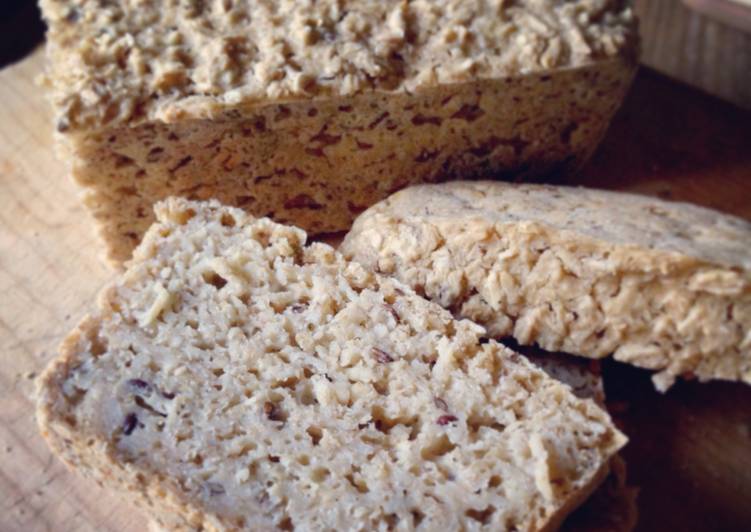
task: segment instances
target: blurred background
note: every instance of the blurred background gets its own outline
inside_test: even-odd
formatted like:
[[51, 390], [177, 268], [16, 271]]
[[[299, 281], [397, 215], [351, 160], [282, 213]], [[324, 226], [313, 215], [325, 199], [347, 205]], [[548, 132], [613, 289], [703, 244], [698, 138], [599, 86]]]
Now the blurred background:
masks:
[[[751, 0], [635, 0], [635, 7], [640, 16], [643, 41], [642, 63], [656, 70], [745, 108], [751, 109]], [[35, 0], [0, 0], [0, 67], [21, 59], [42, 41], [44, 29]]]

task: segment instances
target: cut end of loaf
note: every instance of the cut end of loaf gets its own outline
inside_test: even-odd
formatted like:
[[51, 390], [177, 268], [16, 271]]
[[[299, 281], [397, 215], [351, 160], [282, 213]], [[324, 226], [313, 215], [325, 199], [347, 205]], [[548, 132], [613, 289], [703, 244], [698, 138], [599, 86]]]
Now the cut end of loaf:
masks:
[[479, 181], [416, 186], [403, 190], [363, 212], [340, 247], [346, 257], [402, 281], [454, 313], [484, 326], [492, 338], [513, 337], [517, 342], [595, 359], [607, 357], [659, 372], [653, 378], [658, 391], [666, 391], [679, 376], [751, 382], [751, 261], [748, 251], [751, 241], [751, 223], [705, 208], [638, 195], [563, 186], [532, 185]]
[[322, 244], [305, 245], [305, 232], [217, 204], [171, 199], [156, 206], [157, 222], [147, 233], [123, 275], [101, 295], [98, 311], [63, 343], [61, 355], [43, 375], [38, 411], [42, 430], [54, 450], [75, 467], [188, 526], [220, 530], [282, 528], [436, 529], [445, 528], [538, 530], [558, 519], [592, 489], [625, 439], [595, 402], [580, 399], [515, 353], [495, 342], [480, 343], [482, 329], [468, 321], [459, 321], [394, 280], [379, 277]]

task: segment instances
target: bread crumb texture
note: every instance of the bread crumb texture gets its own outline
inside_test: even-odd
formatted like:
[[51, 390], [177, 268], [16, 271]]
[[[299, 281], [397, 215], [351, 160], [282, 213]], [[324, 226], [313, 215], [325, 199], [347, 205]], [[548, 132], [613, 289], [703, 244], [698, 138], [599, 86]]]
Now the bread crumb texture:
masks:
[[50, 29], [51, 81], [62, 128], [94, 127], [146, 118], [170, 121], [182, 115], [204, 114], [207, 108], [233, 107], [258, 101], [316, 97], [322, 95], [348, 96], [365, 91], [415, 91], [423, 87], [575, 66], [618, 55], [631, 46], [636, 38], [634, 15], [627, 0], [452, 0], [444, 2], [425, 0], [44, 0], [40, 1]]
[[193, 530], [374, 530], [449, 529], [536, 530], [557, 522], [603, 478], [609, 460], [626, 439], [592, 400], [582, 400], [517, 354], [495, 342], [480, 343], [482, 328], [468, 321], [455, 321], [446, 310], [420, 297], [396, 280], [380, 277], [322, 244], [305, 245], [306, 233], [217, 204], [172, 199], [157, 205], [157, 223], [150, 229], [124, 274], [101, 294], [98, 311], [64, 341], [60, 356], [42, 376], [38, 414], [43, 435], [63, 459], [106, 485], [118, 487], [145, 506], [164, 527]]
[[362, 214], [341, 246], [344, 254], [377, 271], [394, 276], [461, 317], [469, 318], [485, 326], [492, 337], [512, 336], [522, 344], [536, 343], [545, 349], [599, 358], [612, 354], [618, 360], [660, 371], [653, 378], [658, 389], [666, 390], [678, 376], [751, 381], [751, 223], [698, 206], [627, 194], [575, 188], [483, 182], [459, 182], [445, 185], [415, 187], [396, 194]]

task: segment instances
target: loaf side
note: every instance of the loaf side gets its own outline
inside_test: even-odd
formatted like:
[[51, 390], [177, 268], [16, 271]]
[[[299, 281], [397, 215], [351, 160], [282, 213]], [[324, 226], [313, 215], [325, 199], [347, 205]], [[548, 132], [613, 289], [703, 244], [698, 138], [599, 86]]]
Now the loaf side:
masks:
[[303, 529], [369, 530], [450, 528], [540, 530], [557, 522], [601, 481], [610, 459], [626, 440], [592, 400], [582, 400], [519, 356], [496, 342], [480, 343], [481, 329], [469, 321], [458, 321], [395, 280], [379, 277], [322, 244], [305, 245], [304, 232], [219, 205], [172, 199], [157, 206], [157, 223], [150, 229], [124, 274], [102, 293], [97, 312], [64, 342], [61, 355], [42, 376], [38, 414], [44, 436], [65, 460], [109, 487], [118, 487], [140, 501], [162, 525], [192, 530]]
[[611, 354], [617, 359], [660, 372], [654, 378], [659, 389], [666, 390], [679, 375], [703, 379], [751, 380], [751, 223], [707, 209], [640, 196], [574, 188], [480, 182], [417, 187], [399, 193], [362, 214], [341, 247], [345, 254], [380, 272], [393, 275], [461, 317], [470, 318], [486, 327], [492, 337], [512, 336], [522, 344], [536, 343], [545, 349], [601, 358]]
[[600, 140], [631, 81], [633, 69], [616, 60], [593, 67], [500, 80], [437, 87], [414, 95], [367, 94], [344, 99], [268, 105], [246, 115], [229, 113], [220, 120], [189, 120], [172, 124], [152, 123], [64, 137], [68, 159], [72, 160], [74, 177], [84, 187], [85, 201], [100, 225], [111, 259], [125, 261], [153, 219], [152, 203], [172, 195], [198, 199], [216, 198], [255, 214], [302, 227], [312, 234], [348, 230], [354, 218], [367, 207], [407, 185], [459, 177], [489, 177], [519, 179], [573, 173], [586, 161]]

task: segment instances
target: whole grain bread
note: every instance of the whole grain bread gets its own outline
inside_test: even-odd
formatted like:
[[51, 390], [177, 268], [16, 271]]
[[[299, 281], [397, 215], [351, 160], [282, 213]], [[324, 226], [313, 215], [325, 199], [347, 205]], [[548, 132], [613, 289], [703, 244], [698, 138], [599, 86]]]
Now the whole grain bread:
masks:
[[[610, 474], [586, 501], [566, 518], [559, 529], [563, 532], [631, 532], [635, 527], [638, 516], [636, 501], [637, 489], [627, 484], [626, 464], [619, 454], [610, 460]], [[535, 348], [521, 346], [523, 356], [550, 376], [571, 388], [577, 397], [591, 399], [601, 406], [605, 405], [604, 387], [599, 362], [570, 356], [558, 353], [547, 353]], [[149, 521], [150, 532], [163, 532], [180, 528], [179, 526], [166, 528], [155, 521]]]
[[618, 360], [659, 371], [654, 377], [655, 386], [664, 391], [681, 375], [751, 382], [751, 223], [698, 206], [627, 194], [577, 188], [483, 182], [459, 182], [437, 186], [419, 186], [398, 193], [362, 214], [342, 244], [342, 252], [373, 269], [395, 277], [458, 315], [483, 325], [493, 337], [513, 336], [521, 344], [537, 343], [545, 349], [601, 358], [612, 354]]
[[257, 214], [299, 225], [313, 233], [346, 230], [359, 212], [392, 192], [413, 183], [489, 174], [520, 178], [575, 170], [593, 151], [629, 85], [636, 67], [637, 31], [630, 3], [624, 0], [417, 1], [389, 0], [308, 1], [220, 0], [193, 2], [138, 0], [40, 0], [48, 26], [49, 81], [63, 158], [72, 162], [72, 173], [85, 190], [85, 201], [99, 222], [112, 259], [125, 260], [153, 219], [151, 204], [172, 194], [195, 199], [215, 198]]
[[156, 206], [157, 217], [122, 276], [102, 292], [97, 310], [63, 342], [60, 355], [41, 376], [38, 416], [43, 435], [65, 462], [107, 486], [118, 488], [145, 507], [161, 526], [177, 530], [299, 530], [475, 529], [538, 530], [553, 527], [591, 492], [606, 474], [609, 460], [626, 440], [593, 400], [582, 400], [514, 352], [493, 341], [481, 342], [482, 328], [468, 321], [458, 321], [396, 280], [380, 277], [321, 243], [305, 246], [305, 232], [217, 204], [171, 199]]

